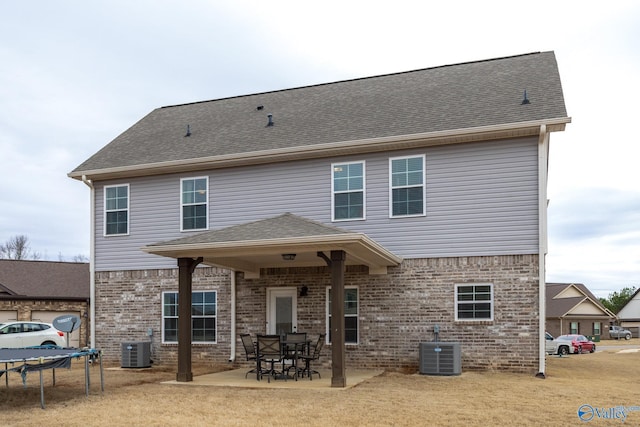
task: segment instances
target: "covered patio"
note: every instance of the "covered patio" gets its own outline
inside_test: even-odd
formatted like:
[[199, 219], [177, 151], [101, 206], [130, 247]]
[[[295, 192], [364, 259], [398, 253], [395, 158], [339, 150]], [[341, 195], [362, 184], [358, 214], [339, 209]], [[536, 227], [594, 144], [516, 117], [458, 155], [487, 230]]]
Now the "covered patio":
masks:
[[[402, 258], [392, 253], [366, 235], [323, 224], [288, 213], [275, 217], [197, 234], [179, 239], [149, 245], [142, 248], [145, 252], [177, 259], [179, 272], [178, 309], [178, 363], [177, 382], [193, 382], [191, 352], [192, 348], [191, 313], [192, 275], [197, 265], [202, 264], [243, 272], [246, 279], [256, 279], [260, 277], [260, 270], [266, 268], [291, 267], [309, 267], [328, 266], [331, 278], [331, 317], [339, 320], [331, 322], [331, 387], [346, 387], [344, 304], [344, 275], [346, 265], [363, 265], [368, 267], [369, 274], [387, 274], [387, 267], [400, 265]], [[232, 321], [235, 325], [235, 312], [234, 275], [232, 275]], [[231, 340], [234, 346], [237, 336], [234, 325]]]
[[270, 382], [256, 380], [255, 375], [250, 375], [245, 379], [247, 368], [242, 368], [215, 373], [195, 376], [191, 382], [184, 382], [175, 380], [164, 382], [164, 384], [177, 384], [203, 386], [210, 386], [271, 389], [329, 389], [340, 390], [352, 387], [377, 376], [382, 374], [383, 370], [347, 369], [345, 375], [349, 377], [349, 382], [342, 387], [331, 387], [332, 383], [331, 370], [327, 369], [319, 369], [320, 374], [320, 378], [316, 377], [312, 380], [306, 378], [302, 378], [297, 381], [290, 379], [286, 381], [282, 380], [274, 380]]

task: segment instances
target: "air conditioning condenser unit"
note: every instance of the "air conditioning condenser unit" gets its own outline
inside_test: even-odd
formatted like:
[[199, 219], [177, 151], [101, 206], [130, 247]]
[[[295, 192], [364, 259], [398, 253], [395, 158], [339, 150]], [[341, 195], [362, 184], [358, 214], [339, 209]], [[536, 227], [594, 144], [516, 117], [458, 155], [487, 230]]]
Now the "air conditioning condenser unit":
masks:
[[460, 343], [456, 342], [426, 342], [420, 344], [419, 351], [420, 363], [419, 370], [420, 374], [437, 375], [461, 375], [461, 352]]
[[121, 368], [145, 368], [151, 366], [151, 342], [147, 341], [148, 342], [125, 342], [121, 343], [122, 359]]

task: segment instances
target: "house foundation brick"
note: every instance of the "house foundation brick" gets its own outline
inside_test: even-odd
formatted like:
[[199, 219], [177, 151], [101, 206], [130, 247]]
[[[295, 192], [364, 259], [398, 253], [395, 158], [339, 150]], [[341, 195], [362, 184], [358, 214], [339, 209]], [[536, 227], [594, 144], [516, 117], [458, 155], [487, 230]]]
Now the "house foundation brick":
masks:
[[[433, 326], [440, 326], [440, 341], [461, 342], [463, 370], [506, 370], [516, 372], [536, 373], [538, 367], [539, 307], [538, 303], [539, 267], [537, 255], [513, 255], [508, 256], [407, 259], [400, 266], [388, 269], [388, 275], [369, 275], [366, 267], [356, 266], [346, 267], [345, 286], [358, 286], [359, 344], [346, 344], [346, 367], [379, 368], [391, 370], [417, 371], [419, 362], [419, 342], [434, 341]], [[152, 359], [159, 364], [177, 364], [177, 345], [161, 343], [162, 291], [178, 291], [178, 268], [171, 269], [106, 272], [96, 272], [96, 323], [97, 347], [103, 349], [106, 362], [119, 363], [121, 342], [152, 340]], [[244, 352], [238, 337], [240, 333], [265, 333], [267, 287], [294, 287], [299, 290], [305, 285], [308, 289], [307, 296], [297, 298], [298, 331], [307, 331], [313, 339], [320, 333], [326, 333], [327, 289], [332, 281], [327, 267], [262, 269], [260, 279], [244, 279], [242, 273], [236, 273], [236, 352], [235, 365], [246, 365]], [[217, 343], [208, 345], [193, 344], [193, 362], [226, 363], [231, 355], [230, 285], [232, 272], [220, 268], [200, 267], [193, 274], [193, 290], [213, 290], [217, 292]], [[455, 284], [492, 283], [494, 296], [494, 321], [455, 321]], [[321, 360], [326, 367], [330, 366], [330, 345], [326, 345]], [[148, 328], [153, 329], [153, 336], [147, 336]]]

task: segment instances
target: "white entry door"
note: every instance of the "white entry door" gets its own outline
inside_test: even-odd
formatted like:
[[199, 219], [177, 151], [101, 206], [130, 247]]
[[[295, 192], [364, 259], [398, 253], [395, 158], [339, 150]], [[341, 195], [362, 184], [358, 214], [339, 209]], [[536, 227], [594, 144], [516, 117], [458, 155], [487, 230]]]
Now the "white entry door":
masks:
[[288, 332], [297, 332], [297, 287], [287, 287], [285, 288], [267, 288], [267, 334], [282, 334]]

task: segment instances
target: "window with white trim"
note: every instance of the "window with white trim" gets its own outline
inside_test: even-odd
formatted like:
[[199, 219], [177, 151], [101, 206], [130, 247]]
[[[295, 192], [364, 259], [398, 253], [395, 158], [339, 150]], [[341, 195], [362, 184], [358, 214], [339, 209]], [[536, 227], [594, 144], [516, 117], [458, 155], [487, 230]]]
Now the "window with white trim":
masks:
[[203, 230], [208, 229], [208, 177], [198, 177], [194, 178], [185, 178], [181, 179], [181, 231], [196, 230]]
[[457, 284], [455, 287], [455, 300], [456, 320], [484, 320], [493, 321], [493, 284]]
[[354, 220], [365, 219], [365, 161], [360, 162], [340, 163], [332, 164], [332, 221]]
[[424, 216], [426, 211], [425, 194], [425, 155], [418, 156], [390, 158], [390, 216], [395, 217]]
[[[346, 286], [344, 290], [344, 301], [345, 343], [350, 344], [358, 344], [359, 316], [359, 311], [358, 288], [354, 286]], [[331, 343], [331, 288], [327, 287], [327, 325], [327, 337], [329, 343]]]
[[129, 183], [122, 185], [104, 186], [104, 236], [121, 235], [127, 235], [129, 232]]
[[[192, 295], [191, 313], [192, 317], [192, 343], [197, 344], [211, 344], [217, 342], [217, 295], [216, 291], [194, 291]], [[162, 313], [162, 343], [177, 343], [178, 339], [178, 292], [169, 292], [163, 292], [162, 298], [163, 302]]]

